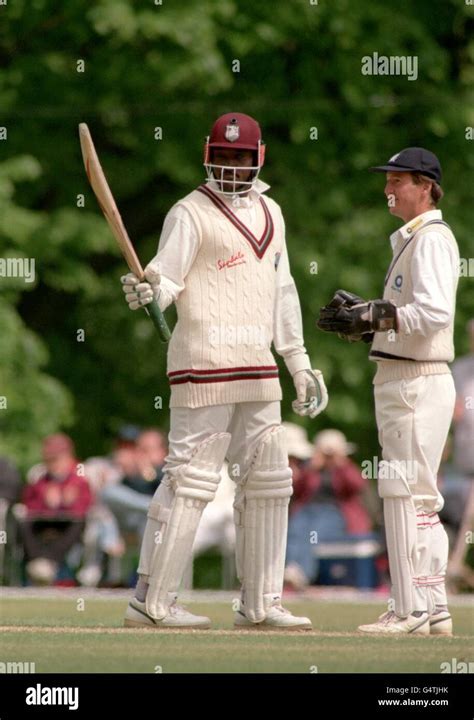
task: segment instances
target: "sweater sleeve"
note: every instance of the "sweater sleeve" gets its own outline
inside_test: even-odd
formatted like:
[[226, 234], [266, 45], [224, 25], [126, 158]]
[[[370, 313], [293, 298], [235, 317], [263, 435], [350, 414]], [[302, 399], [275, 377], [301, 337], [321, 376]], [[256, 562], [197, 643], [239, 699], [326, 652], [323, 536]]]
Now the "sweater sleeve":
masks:
[[161, 281], [156, 292], [156, 297], [161, 310], [163, 311], [176, 300], [184, 288], [185, 279], [200, 247], [200, 234], [195, 222], [188, 210], [178, 203], [168, 213], [164, 222], [157, 253], [151, 262], [154, 266], [158, 266], [161, 274]]
[[454, 315], [456, 278], [458, 270], [458, 262], [453, 249], [449, 245], [445, 238], [438, 232], [432, 231], [426, 233], [417, 243], [413, 253], [411, 272], [412, 277], [414, 301], [398, 309], [399, 332], [406, 334], [418, 333], [427, 336], [436, 331], [448, 327]]
[[283, 247], [277, 270], [274, 315], [273, 337], [275, 349], [283, 358], [290, 374], [294, 375], [299, 370], [311, 369], [311, 363], [304, 344], [302, 319], [300, 303], [295, 283], [290, 271], [288, 254], [283, 231]]

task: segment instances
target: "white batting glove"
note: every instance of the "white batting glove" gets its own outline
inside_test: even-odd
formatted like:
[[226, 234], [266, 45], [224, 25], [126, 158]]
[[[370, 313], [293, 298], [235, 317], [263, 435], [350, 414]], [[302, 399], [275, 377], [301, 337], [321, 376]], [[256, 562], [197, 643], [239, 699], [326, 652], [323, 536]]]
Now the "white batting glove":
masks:
[[160, 284], [161, 280], [161, 263], [155, 260], [151, 260], [145, 268], [144, 273], [146, 280], [154, 287]]
[[135, 310], [145, 306], [151, 302], [152, 302], [155, 297], [154, 288], [149, 282], [140, 281], [133, 273], [129, 273], [126, 275], [121, 277], [122, 289], [125, 294], [125, 299], [131, 310]]
[[321, 370], [314, 370], [299, 370], [294, 374], [293, 379], [297, 395], [297, 400], [293, 401], [292, 406], [294, 412], [301, 416], [307, 416], [314, 418], [325, 409], [328, 403], [328, 395]]

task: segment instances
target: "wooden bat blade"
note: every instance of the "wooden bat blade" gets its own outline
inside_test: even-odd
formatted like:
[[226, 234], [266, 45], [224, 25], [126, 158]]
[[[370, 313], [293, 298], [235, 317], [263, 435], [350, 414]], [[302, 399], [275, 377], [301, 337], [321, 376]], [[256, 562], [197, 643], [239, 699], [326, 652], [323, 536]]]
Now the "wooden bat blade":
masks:
[[124, 225], [103, 171], [87, 124], [81, 123], [79, 127], [79, 132], [82, 155], [87, 176], [96, 198], [124, 256], [130, 270], [141, 280], [144, 276], [143, 269]]
[[[90, 134], [87, 124], [81, 123], [79, 127], [79, 133], [82, 155], [87, 176], [96, 198], [120, 248], [129, 268], [140, 280], [144, 279], [143, 269], [124, 225], [103, 171]], [[169, 328], [156, 300], [143, 307], [157, 328], [163, 342], [167, 342], [171, 336]]]

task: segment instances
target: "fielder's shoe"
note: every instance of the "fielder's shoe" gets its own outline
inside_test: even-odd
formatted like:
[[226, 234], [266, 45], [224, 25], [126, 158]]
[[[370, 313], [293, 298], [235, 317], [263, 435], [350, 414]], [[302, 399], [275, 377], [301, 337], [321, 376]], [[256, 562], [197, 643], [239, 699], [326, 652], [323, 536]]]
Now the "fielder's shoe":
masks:
[[299, 617], [295, 616], [288, 610], [282, 607], [280, 596], [265, 597], [264, 602], [266, 609], [266, 616], [264, 620], [258, 623], [254, 623], [246, 617], [243, 604], [241, 602], [241, 609], [235, 613], [234, 624], [234, 628], [239, 629], [264, 630], [281, 630], [286, 631], [291, 630], [304, 631], [312, 629], [312, 624], [310, 619], [306, 617]]
[[176, 599], [170, 604], [168, 613], [163, 619], [159, 620], [152, 618], [146, 611], [146, 607], [145, 602], [140, 602], [134, 597], [130, 602], [126, 611], [124, 622], [125, 627], [145, 627], [153, 629], [209, 629], [212, 623], [208, 617], [195, 615], [187, 611], [182, 607], [176, 604]]
[[437, 635], [452, 636], [453, 632], [452, 618], [448, 610], [443, 608], [434, 611], [430, 616], [429, 620], [430, 634], [433, 635]]
[[405, 618], [399, 617], [392, 611], [387, 611], [381, 615], [376, 623], [358, 626], [358, 630], [365, 633], [380, 634], [410, 634], [429, 635], [430, 631], [429, 622], [429, 616], [426, 611], [416, 616], [412, 614]]

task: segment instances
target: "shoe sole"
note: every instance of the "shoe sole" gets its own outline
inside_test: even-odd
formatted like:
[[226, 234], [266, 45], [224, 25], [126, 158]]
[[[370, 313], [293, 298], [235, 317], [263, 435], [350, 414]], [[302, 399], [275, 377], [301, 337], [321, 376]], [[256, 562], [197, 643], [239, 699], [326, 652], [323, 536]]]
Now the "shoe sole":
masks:
[[441, 624], [447, 622], [447, 618], [442, 620], [436, 621], [430, 624], [430, 634], [434, 636], [453, 636], [452, 622], [447, 628], [440, 627]]
[[234, 630], [247, 630], [256, 632], [277, 631], [283, 632], [294, 631], [302, 632], [314, 630], [312, 626], [305, 625], [283, 626], [266, 625], [266, 624], [259, 623], [248, 625], [241, 625], [234, 622]]
[[[428, 621], [426, 621], [405, 632], [396, 632], [384, 631], [383, 629], [377, 630], [365, 630], [360, 627], [357, 628], [358, 632], [363, 633], [369, 635], [384, 635], [386, 636], [391, 635], [395, 636], [400, 635], [406, 635], [410, 634], [424, 636], [429, 636], [429, 630]], [[420, 629], [428, 625], [428, 632], [422, 630]]]
[[140, 622], [125, 618], [124, 623], [124, 627], [133, 628], [144, 628], [152, 630], [167, 630], [165, 631], [174, 630], [191, 630], [200, 629], [204, 630], [212, 628], [210, 624], [181, 625], [160, 625]]

